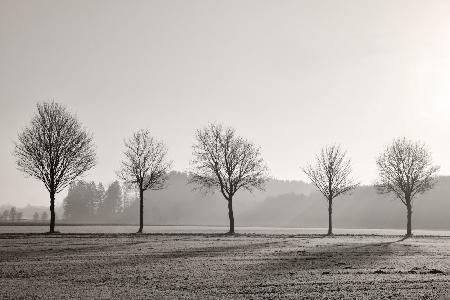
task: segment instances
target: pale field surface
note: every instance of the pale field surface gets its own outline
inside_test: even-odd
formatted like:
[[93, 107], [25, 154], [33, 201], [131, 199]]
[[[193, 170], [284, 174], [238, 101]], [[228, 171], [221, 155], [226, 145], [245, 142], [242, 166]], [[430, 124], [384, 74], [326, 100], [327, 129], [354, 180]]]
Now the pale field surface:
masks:
[[0, 234], [0, 299], [110, 299], [334, 299], [447, 299], [450, 294], [450, 237], [415, 237], [403, 241], [400, 236], [341, 236], [327, 237], [316, 235], [273, 235], [253, 234], [230, 236], [218, 234], [78, 234], [46, 235], [17, 233], [13, 234]]

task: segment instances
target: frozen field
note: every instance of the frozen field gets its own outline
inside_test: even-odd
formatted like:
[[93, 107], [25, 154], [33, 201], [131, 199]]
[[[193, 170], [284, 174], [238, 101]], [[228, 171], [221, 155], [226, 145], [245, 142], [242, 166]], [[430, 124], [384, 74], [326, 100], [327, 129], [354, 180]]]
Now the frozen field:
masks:
[[333, 237], [313, 236], [269, 235], [259, 234], [228, 236], [217, 234], [168, 234], [164, 235], [102, 234], [49, 235], [20, 234], [0, 234], [0, 299], [72, 298], [157, 299], [293, 299], [297, 298], [318, 299], [389, 299], [447, 299], [450, 294], [450, 237], [417, 237], [403, 241], [398, 236], [337, 236]]

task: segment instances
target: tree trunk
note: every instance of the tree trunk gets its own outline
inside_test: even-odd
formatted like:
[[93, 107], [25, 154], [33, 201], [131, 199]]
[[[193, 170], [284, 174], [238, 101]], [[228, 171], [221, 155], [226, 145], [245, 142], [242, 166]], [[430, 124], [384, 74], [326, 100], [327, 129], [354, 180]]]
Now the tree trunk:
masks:
[[143, 229], [143, 191], [144, 190], [140, 189], [140, 224], [139, 229], [137, 233], [142, 233]]
[[50, 193], [50, 229], [49, 233], [53, 233], [55, 232], [54, 227], [55, 229], [55, 210], [54, 212], [55, 205], [55, 193], [56, 192], [52, 191]]
[[329, 199], [328, 202], [329, 202], [328, 213], [328, 224], [329, 222], [328, 231], [328, 235], [332, 235], [333, 234], [332, 231], [332, 199]]
[[412, 236], [412, 205], [410, 201], [408, 201], [407, 204], [407, 231], [406, 236]]
[[234, 218], [232, 204], [232, 198], [230, 197], [228, 201], [228, 206], [229, 224], [230, 228], [229, 230], [229, 234], [234, 234]]

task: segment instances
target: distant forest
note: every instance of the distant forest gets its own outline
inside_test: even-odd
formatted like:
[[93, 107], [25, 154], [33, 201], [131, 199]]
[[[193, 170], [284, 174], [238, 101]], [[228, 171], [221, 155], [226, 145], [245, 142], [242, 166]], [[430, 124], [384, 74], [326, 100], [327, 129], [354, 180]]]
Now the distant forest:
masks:
[[112, 183], [105, 189], [102, 183], [89, 182], [81, 181], [77, 181], [69, 186], [68, 193], [63, 202], [64, 219], [68, 221], [79, 222], [105, 222], [109, 223], [122, 222], [133, 219], [136, 216], [129, 215], [130, 208], [135, 202], [137, 198], [135, 191], [124, 185], [121, 185], [117, 180]]
[[[219, 225], [213, 221], [218, 215], [224, 215], [225, 200], [217, 194], [213, 195], [193, 191], [191, 186], [187, 184], [188, 174], [179, 172], [173, 171], [169, 173], [167, 189], [156, 191], [146, 191], [144, 195], [145, 199], [146, 224], [206, 224]], [[67, 195], [63, 201], [63, 220], [72, 222], [89, 223], [136, 223], [136, 217], [138, 213], [138, 192], [131, 187], [115, 181], [105, 189], [102, 183], [78, 181], [69, 186]], [[297, 181], [287, 181], [271, 180], [268, 184], [268, 189], [264, 192], [256, 192], [252, 194], [244, 191], [238, 198], [237, 207], [242, 208], [253, 206], [257, 200], [261, 200], [268, 195], [275, 196], [285, 193], [286, 189], [297, 194], [309, 194], [313, 189], [312, 185]], [[200, 218], [198, 217], [205, 208], [213, 210]]]
[[[266, 191], [253, 193], [243, 192], [236, 197], [236, 216], [239, 226], [327, 227], [326, 200], [309, 184], [299, 181], [288, 181], [272, 179], [267, 183]], [[218, 193], [214, 195], [193, 191], [191, 186], [186, 184], [188, 174], [174, 171], [169, 174], [167, 189], [158, 191], [145, 191], [145, 224], [152, 225], [215, 225], [226, 226], [228, 222], [226, 207], [227, 203]], [[60, 221], [72, 223], [99, 223], [136, 224], [139, 212], [136, 192], [116, 181], [104, 188], [102, 183], [76, 181], [68, 190], [61, 207], [57, 208], [57, 216]], [[392, 196], [377, 194], [373, 186], [360, 186], [352, 193], [336, 200], [334, 207], [335, 227], [340, 228], [394, 228], [403, 229], [406, 222], [403, 205]], [[450, 202], [447, 198], [450, 193], [450, 177], [439, 177], [435, 188], [415, 200], [414, 217], [413, 221], [415, 229], [450, 229], [450, 220], [447, 215], [450, 210]], [[48, 219], [46, 206], [28, 206], [23, 208], [15, 208], [16, 213], [23, 213], [23, 219], [33, 220], [33, 214], [37, 211], [36, 220]], [[8, 221], [11, 206], [1, 206], [0, 211], [5, 214], [1, 221]]]
[[[242, 192], [236, 198], [236, 216], [239, 226], [327, 227], [326, 201], [311, 185], [300, 181], [287, 181], [272, 179], [267, 184], [265, 192]], [[205, 194], [192, 190], [192, 186], [186, 184], [188, 178], [187, 174], [173, 171], [169, 175], [168, 184], [165, 190], [145, 192], [145, 223], [149, 225], [227, 225], [226, 201], [218, 194]], [[136, 224], [138, 213], [138, 196], [134, 191], [114, 181], [105, 189], [101, 183], [79, 181], [71, 185], [63, 203], [63, 220], [73, 222]], [[352, 193], [336, 200], [334, 213], [336, 228], [404, 228], [405, 221], [403, 205], [392, 196], [377, 194], [373, 186], [360, 186]], [[415, 200], [414, 225], [416, 229], [450, 229], [450, 220], [448, 216], [450, 205], [446, 195], [450, 195], [450, 177], [440, 177], [434, 189]]]
[[48, 222], [48, 212], [46, 207], [36, 207], [29, 205], [19, 210], [17, 207], [8, 205], [2, 205], [0, 208], [0, 222], [5, 223], [18, 223], [31, 220], [34, 222]]

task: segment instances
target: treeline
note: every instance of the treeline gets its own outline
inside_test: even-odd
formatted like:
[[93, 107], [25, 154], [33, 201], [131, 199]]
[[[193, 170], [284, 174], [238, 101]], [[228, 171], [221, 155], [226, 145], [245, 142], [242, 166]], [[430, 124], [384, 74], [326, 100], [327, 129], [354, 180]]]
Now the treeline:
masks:
[[[17, 210], [17, 208], [13, 206], [9, 209], [5, 209], [0, 215], [0, 222], [14, 222], [31, 221], [28, 219], [24, 219], [23, 216], [23, 212]], [[48, 213], [43, 211], [40, 215], [38, 212], [34, 212], [32, 220], [36, 222], [39, 221], [47, 221], [48, 219]]]
[[110, 184], [105, 191], [103, 183], [87, 182], [83, 180], [70, 184], [67, 195], [63, 201], [64, 219], [68, 221], [79, 222], [122, 222], [128, 215], [130, 206], [136, 199], [136, 192], [125, 184], [120, 184], [117, 180]]
[[21, 221], [23, 217], [23, 213], [18, 211], [17, 211], [16, 207], [12, 207], [8, 210], [4, 210], [2, 214], [0, 216], [0, 221], [5, 222], [12, 222]]

